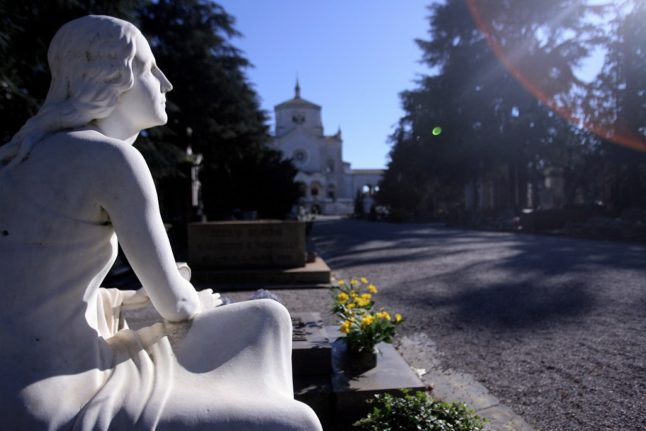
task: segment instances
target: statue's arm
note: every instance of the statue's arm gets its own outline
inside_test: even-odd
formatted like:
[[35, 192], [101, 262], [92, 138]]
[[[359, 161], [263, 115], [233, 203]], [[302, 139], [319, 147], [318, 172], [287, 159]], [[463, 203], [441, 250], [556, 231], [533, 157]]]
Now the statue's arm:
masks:
[[139, 152], [134, 147], [120, 145], [113, 148], [106, 160], [101, 160], [102, 166], [106, 169], [99, 180], [100, 205], [105, 209], [109, 216], [125, 254], [156, 309], [166, 320], [179, 321], [190, 319], [199, 312], [200, 304], [197, 293], [192, 285], [181, 276], [177, 268], [167, 235], [160, 215], [156, 190], [148, 166]]

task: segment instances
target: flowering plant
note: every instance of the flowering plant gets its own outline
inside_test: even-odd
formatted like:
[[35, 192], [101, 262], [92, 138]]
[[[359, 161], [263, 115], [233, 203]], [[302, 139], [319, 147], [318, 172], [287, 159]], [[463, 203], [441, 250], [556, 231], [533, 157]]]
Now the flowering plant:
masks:
[[397, 327], [403, 320], [402, 316], [398, 313], [393, 316], [383, 308], [375, 312], [373, 296], [378, 292], [378, 288], [364, 277], [357, 279], [353, 278], [348, 281], [339, 279], [338, 285], [333, 287], [334, 303], [333, 311], [340, 320], [339, 328], [341, 333], [345, 334], [346, 343], [350, 351], [359, 352], [371, 352], [377, 343], [382, 342], [391, 343]]

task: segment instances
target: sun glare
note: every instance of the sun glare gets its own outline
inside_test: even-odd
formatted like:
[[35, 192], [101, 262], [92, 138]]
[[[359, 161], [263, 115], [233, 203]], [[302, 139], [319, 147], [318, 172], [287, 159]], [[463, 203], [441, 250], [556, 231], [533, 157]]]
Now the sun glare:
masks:
[[[555, 66], [545, 65], [549, 79], [541, 81], [529, 75], [534, 71], [528, 70], [528, 48], [519, 44], [509, 44], [505, 46], [497, 37], [492, 17], [487, 16], [487, 11], [480, 7], [477, 0], [467, 0], [467, 4], [476, 24], [483, 34], [496, 57], [523, 87], [552, 110], [574, 125], [585, 128], [603, 139], [635, 149], [646, 151], [646, 136], [642, 127], [636, 130], [623, 127], [623, 119], [617, 118], [615, 112], [621, 111], [606, 100], [601, 74], [607, 71], [608, 53], [603, 41], [608, 40], [613, 36], [613, 32], [620, 33], [619, 29], [613, 26], [615, 18], [625, 16], [634, 10], [635, 4], [633, 0], [614, 1], [604, 0], [589, 0], [586, 4], [585, 23], [594, 29], [586, 40], [576, 40], [587, 51], [572, 68], [570, 76], [564, 76], [561, 69]], [[546, 24], [537, 28], [534, 34], [536, 46], [543, 50], [550, 42], [554, 45], [574, 40], [578, 37], [572, 30], [562, 27], [561, 23], [566, 21], [568, 14], [576, 13], [573, 3], [558, 13]], [[614, 85], [614, 89], [621, 89], [624, 84], [620, 82]]]

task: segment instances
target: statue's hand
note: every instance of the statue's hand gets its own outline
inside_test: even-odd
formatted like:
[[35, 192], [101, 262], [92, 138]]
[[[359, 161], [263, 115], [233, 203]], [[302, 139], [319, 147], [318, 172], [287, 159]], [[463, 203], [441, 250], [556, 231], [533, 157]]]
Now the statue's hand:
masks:
[[133, 290], [122, 291], [123, 299], [123, 305], [136, 307], [137, 306], [141, 306], [149, 302], [150, 300], [144, 288], [141, 288], [135, 291]]
[[190, 281], [192, 274], [192, 272], [189, 266], [186, 262], [176, 262], [177, 267], [180, 274], [185, 280]]
[[198, 296], [200, 300], [201, 308], [201, 312], [207, 311], [217, 307], [218, 306], [222, 305], [223, 302], [221, 298], [219, 293], [214, 293], [212, 289], [205, 289], [198, 292]]

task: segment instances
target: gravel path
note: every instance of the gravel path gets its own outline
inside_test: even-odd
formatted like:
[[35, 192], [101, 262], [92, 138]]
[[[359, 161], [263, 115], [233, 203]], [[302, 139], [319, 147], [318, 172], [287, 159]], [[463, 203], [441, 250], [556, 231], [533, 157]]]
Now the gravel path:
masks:
[[[548, 431], [601, 430], [646, 430], [646, 247], [627, 244], [514, 234], [471, 231], [445, 228], [439, 225], [401, 225], [344, 220], [316, 221], [313, 235], [317, 248], [338, 277], [365, 276], [380, 287], [377, 304], [401, 312], [407, 319], [400, 332], [403, 337], [432, 339], [445, 366], [471, 374], [497, 397], [538, 430]], [[329, 292], [322, 290], [276, 292], [291, 310], [329, 310]]]

